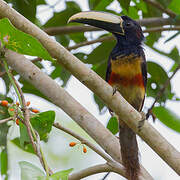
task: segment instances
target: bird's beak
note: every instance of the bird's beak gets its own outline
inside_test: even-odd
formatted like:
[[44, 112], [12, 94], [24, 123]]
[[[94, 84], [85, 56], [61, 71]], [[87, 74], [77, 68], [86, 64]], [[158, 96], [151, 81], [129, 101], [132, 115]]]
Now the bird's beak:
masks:
[[69, 18], [68, 23], [71, 22], [77, 22], [94, 26], [100, 28], [101, 28], [110, 32], [119, 34], [124, 35], [123, 23], [123, 19], [119, 16], [117, 16], [113, 14], [105, 12], [92, 11], [88, 11], [84, 12], [81, 12], [74, 15]]

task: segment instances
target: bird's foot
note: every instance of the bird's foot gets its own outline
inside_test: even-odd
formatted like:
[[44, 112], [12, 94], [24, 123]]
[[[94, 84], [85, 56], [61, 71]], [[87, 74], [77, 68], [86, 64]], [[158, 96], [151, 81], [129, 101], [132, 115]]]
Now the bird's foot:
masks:
[[113, 87], [113, 92], [112, 96], [116, 93], [117, 89], [117, 87]]
[[141, 119], [138, 123], [138, 130], [140, 133], [142, 126], [143, 128], [144, 123], [146, 119], [146, 114], [144, 112], [140, 112], [141, 116]]

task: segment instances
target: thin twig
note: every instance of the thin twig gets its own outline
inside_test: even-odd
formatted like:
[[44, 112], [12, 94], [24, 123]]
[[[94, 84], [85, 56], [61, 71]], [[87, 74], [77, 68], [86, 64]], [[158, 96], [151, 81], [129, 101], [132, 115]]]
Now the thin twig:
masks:
[[110, 172], [106, 173], [105, 176], [100, 180], [104, 180], [109, 176]]
[[0, 72], [0, 77], [1, 77], [6, 74], [5, 70], [4, 72]]
[[13, 117], [11, 117], [4, 119], [0, 120], [0, 124], [7, 122], [14, 119]]
[[58, 123], [54, 123], [53, 126], [69, 134], [77, 139], [83, 144], [87, 145], [89, 147], [103, 158], [107, 161], [110, 162], [114, 161], [110, 156], [105, 153], [99, 148], [95, 145], [81, 136], [69, 129], [64, 127]]
[[160, 11], [164, 12], [172, 18], [175, 18], [177, 16], [174, 12], [169, 9], [163, 7], [159, 2], [152, 0], [144, 0], [145, 2], [150, 4], [155, 7], [159, 10], [162, 10]]
[[97, 39], [89, 41], [85, 41], [77, 44], [73, 46], [68, 47], [67, 49], [70, 50], [76, 49], [83, 46], [90, 45], [95, 43], [107, 41], [115, 39], [114, 38], [114, 36], [104, 36], [106, 37], [101, 37]]
[[148, 110], [147, 114], [146, 115], [147, 120], [151, 114], [152, 110], [156, 103], [160, 98], [163, 94], [165, 90], [169, 84], [171, 80], [178, 71], [180, 68], [180, 64], [179, 64], [176, 69], [175, 69], [173, 73], [166, 81], [163, 86], [159, 91], [157, 94], [157, 95], [153, 103], [149, 109]]

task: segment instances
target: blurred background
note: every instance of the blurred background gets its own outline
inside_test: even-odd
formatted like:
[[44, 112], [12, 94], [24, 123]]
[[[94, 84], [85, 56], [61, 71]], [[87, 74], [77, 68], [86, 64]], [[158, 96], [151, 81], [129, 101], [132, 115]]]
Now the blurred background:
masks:
[[[134, 19], [138, 19], [154, 17], [169, 17], [166, 13], [151, 5], [142, 0], [108, 0], [76, 0], [72, 1], [60, 0], [12, 0], [7, 2], [27, 18], [37, 25], [46, 30], [51, 27], [75, 26], [79, 24], [66, 24], [69, 17], [74, 14], [80, 11], [93, 10], [98, 10], [110, 12], [119, 15], [125, 14]], [[168, 78], [178, 66], [180, 61], [179, 55], [180, 45], [179, 31], [164, 31], [162, 32], [145, 33], [146, 39], [144, 46], [147, 62], [148, 60], [149, 79], [147, 91], [147, 95], [143, 111], [146, 112], [153, 102], [158, 92]], [[90, 166], [105, 162], [101, 157], [87, 147], [87, 153], [83, 153], [83, 146], [79, 145], [72, 148], [68, 146], [71, 141], [79, 142], [71, 136], [59, 130], [53, 128], [50, 134], [47, 142], [41, 142], [48, 164], [54, 172], [65, 169], [74, 168], [73, 172], [83, 169]], [[35, 62], [40, 68], [62, 86], [79, 102], [102, 123], [106, 126], [111, 118], [106, 106], [87, 88], [68, 72], [58, 64], [43, 60]], [[154, 123], [151, 117], [149, 121], [176, 149], [180, 150], [179, 131], [180, 133], [179, 124], [175, 124], [174, 129], [170, 126], [177, 120], [178, 122], [180, 115], [179, 109], [180, 85], [180, 73], [177, 72], [162, 96], [157, 102], [153, 112], [158, 118]], [[95, 142], [61, 110], [47, 100], [45, 100], [40, 92], [36, 91], [34, 87], [25, 81], [17, 74], [16, 77], [22, 85], [22, 89], [25, 94], [26, 100], [31, 102], [31, 106], [41, 111], [55, 110], [56, 114], [56, 120], [65, 126], [75, 131], [79, 134], [93, 142]], [[81, 47], [70, 51], [79, 58], [91, 68], [104, 78], [106, 63], [110, 52], [115, 42], [112, 40]], [[7, 139], [8, 164], [9, 168], [8, 171], [10, 180], [20, 180], [20, 168], [18, 164], [19, 161], [27, 161], [42, 168], [38, 158], [34, 155], [24, 151], [17, 146], [13, 141], [14, 138], [19, 137], [19, 128], [14, 122], [8, 130]], [[155, 180], [178, 180], [179, 176], [138, 136], [141, 162]], [[104, 31], [92, 32], [63, 34], [52, 36], [54, 38], [65, 47], [71, 47], [84, 41], [89, 41], [111, 35]], [[14, 91], [9, 85], [6, 78], [2, 76], [0, 79], [0, 91], [1, 99], [8, 96], [16, 103], [17, 98]], [[177, 0], [157, 0], [164, 8], [168, 8], [178, 15], [180, 11], [180, 2]], [[106, 173], [103, 173], [84, 178], [88, 180], [94, 179], [98, 180], [102, 179]], [[111, 174], [105, 179], [109, 180], [124, 179], [124, 178], [114, 173], [109, 173]], [[162, 27], [174, 27], [168, 25]], [[31, 60], [35, 57], [27, 57]], [[1, 175], [0, 180], [5, 179]], [[143, 27], [143, 29], [148, 29], [148, 27]]]

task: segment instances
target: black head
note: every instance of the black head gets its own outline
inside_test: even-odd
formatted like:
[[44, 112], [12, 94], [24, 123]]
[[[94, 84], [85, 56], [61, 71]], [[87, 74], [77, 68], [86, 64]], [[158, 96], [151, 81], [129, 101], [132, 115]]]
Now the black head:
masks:
[[144, 36], [140, 25], [139, 24], [139, 23], [127, 16], [121, 16], [121, 17], [123, 20], [122, 26], [124, 31], [124, 35], [122, 36], [121, 34], [113, 33], [116, 37], [118, 41], [123, 39], [124, 40], [126, 41], [123, 43], [128, 43], [128, 44], [130, 43], [132, 45], [137, 45], [141, 44], [142, 41], [144, 41]]

